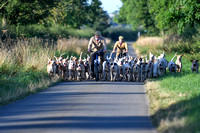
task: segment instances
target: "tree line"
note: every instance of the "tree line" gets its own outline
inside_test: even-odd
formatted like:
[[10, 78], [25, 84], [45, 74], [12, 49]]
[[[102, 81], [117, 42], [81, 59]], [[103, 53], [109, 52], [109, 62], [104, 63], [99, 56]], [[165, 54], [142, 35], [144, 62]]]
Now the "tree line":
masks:
[[107, 13], [107, 12], [102, 9], [101, 4], [102, 4], [100, 0], [91, 0], [91, 3], [87, 0], [1, 0], [0, 5], [0, 18], [2, 25], [21, 26], [23, 26], [33, 24], [38, 24], [46, 26], [51, 26], [52, 24], [56, 24], [72, 28], [80, 29], [79, 28], [84, 25], [90, 27], [91, 27], [97, 30], [102, 30], [110, 26], [108, 22], [109, 17]]
[[192, 35], [198, 32], [199, 28], [200, 18], [200, 1], [198, 0], [121, 0], [123, 4], [123, 5], [120, 9], [119, 14], [115, 17], [115, 21], [119, 23], [127, 23], [132, 25], [133, 29], [137, 30], [141, 28], [145, 30], [150, 34], [154, 33], [161, 34], [159, 33], [166, 34], [176, 34], [183, 35], [186, 33]]

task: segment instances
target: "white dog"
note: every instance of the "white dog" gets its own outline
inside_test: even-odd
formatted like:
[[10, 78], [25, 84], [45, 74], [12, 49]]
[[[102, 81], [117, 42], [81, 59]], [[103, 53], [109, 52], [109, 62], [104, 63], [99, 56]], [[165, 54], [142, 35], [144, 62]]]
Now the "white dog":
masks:
[[50, 78], [54, 77], [56, 72], [56, 65], [55, 61], [48, 58], [47, 71], [48, 74]]
[[127, 81], [125, 80], [130, 81], [131, 77], [131, 69], [130, 65], [128, 61], [125, 61], [123, 65], [123, 80], [125, 81]]
[[107, 57], [105, 61], [104, 61], [102, 65], [103, 67], [103, 72], [102, 70], [103, 76], [103, 80], [107, 80], [105, 79], [109, 80], [110, 78], [110, 70], [111, 62], [111, 58], [109, 58]]
[[171, 60], [168, 65], [168, 69], [170, 72], [171, 75], [173, 72], [176, 74], [176, 65], [173, 60], [174, 60], [175, 56], [176, 58], [176, 52], [175, 55]]
[[111, 78], [110, 81], [116, 81], [118, 73], [118, 67], [117, 62], [113, 61], [114, 62], [111, 62], [110, 70], [110, 74]]
[[73, 61], [71, 56], [70, 58], [68, 67], [69, 75], [69, 80], [71, 81], [75, 80], [75, 75], [76, 77], [75, 72], [76, 69], [75, 66], [76, 68], [75, 64], [76, 66], [74, 59]]

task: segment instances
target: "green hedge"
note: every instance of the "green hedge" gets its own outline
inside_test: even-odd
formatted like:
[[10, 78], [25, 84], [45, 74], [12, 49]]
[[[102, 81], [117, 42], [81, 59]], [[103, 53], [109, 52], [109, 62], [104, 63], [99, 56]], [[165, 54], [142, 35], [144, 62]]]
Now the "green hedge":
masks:
[[[0, 27], [0, 34], [2, 39], [6, 38], [7, 35], [8, 38], [8, 36], [12, 38], [21, 37], [25, 37], [29, 38], [31, 37], [48, 38], [55, 39], [59, 37], [66, 38], [70, 37], [68, 36], [79, 38], [89, 38], [93, 35], [95, 31], [94, 30], [90, 28], [74, 29], [59, 25], [53, 25], [50, 27], [46, 27], [42, 25], [30, 25], [26, 26], [14, 26]], [[2, 30], [4, 30], [7, 29], [6, 35], [4, 33], [4, 36]]]
[[111, 28], [107, 28], [104, 32], [103, 30], [103, 36], [108, 37], [115, 41], [118, 40], [119, 35], [120, 36], [124, 36], [124, 39], [127, 41], [136, 41], [137, 39], [137, 33], [138, 33], [137, 31], [133, 31], [131, 28], [117, 27], [109, 27]]

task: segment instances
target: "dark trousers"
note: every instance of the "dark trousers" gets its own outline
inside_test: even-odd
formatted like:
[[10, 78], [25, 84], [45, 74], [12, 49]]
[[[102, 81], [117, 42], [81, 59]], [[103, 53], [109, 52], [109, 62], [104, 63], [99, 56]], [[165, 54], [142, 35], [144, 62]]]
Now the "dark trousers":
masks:
[[[94, 73], [94, 61], [96, 58], [97, 52], [93, 52], [95, 53], [92, 53], [90, 57], [91, 59], [91, 65], [90, 63], [92, 73]], [[104, 60], [104, 52], [100, 52], [100, 61], [101, 61], [100, 63], [101, 65]]]

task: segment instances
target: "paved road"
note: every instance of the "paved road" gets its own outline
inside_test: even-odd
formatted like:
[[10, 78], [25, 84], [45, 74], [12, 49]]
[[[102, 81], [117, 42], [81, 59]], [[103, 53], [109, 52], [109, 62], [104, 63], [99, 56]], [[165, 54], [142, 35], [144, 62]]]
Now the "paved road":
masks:
[[150, 122], [148, 114], [148, 105], [144, 88], [143, 87], [143, 83], [129, 82], [105, 82], [86, 81], [82, 82], [66, 82], [58, 84], [44, 91], [26, 98], [4, 107], [0, 108], [0, 133], [73, 133], [146, 133], [155, 132], [155, 131]]

